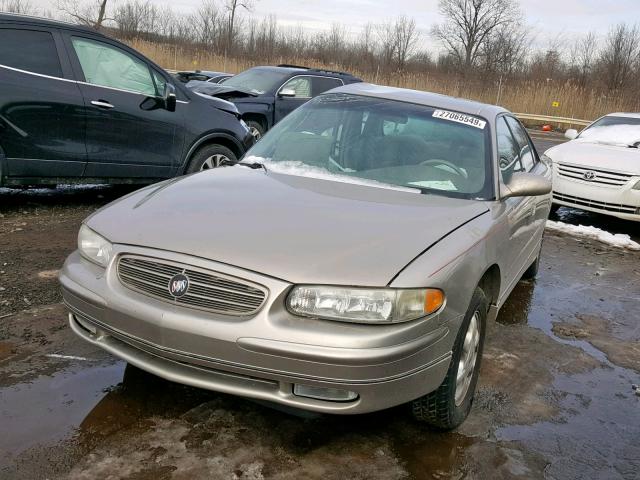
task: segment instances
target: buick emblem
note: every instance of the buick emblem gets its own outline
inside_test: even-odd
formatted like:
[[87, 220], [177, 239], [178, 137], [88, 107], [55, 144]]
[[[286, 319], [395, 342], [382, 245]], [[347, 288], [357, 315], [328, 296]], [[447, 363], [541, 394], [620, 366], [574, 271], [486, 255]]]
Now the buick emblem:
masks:
[[591, 180], [595, 179], [596, 175], [597, 174], [593, 171], [586, 171], [583, 175], [583, 179], [587, 181], [591, 181]]
[[168, 287], [169, 292], [173, 297], [178, 298], [183, 296], [187, 293], [189, 286], [189, 278], [185, 274], [181, 273], [175, 275], [170, 279]]

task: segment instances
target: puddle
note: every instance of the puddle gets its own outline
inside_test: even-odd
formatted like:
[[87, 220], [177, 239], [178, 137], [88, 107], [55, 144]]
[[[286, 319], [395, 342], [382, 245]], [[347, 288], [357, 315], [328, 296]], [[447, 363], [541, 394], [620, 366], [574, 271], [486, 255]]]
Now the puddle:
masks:
[[121, 382], [124, 365], [119, 362], [114, 364], [92, 368], [74, 368], [60, 371], [50, 376], [41, 376], [28, 383], [24, 383], [9, 387], [0, 390], [0, 412], [3, 435], [0, 435], [0, 450], [6, 457], [14, 456], [27, 449], [39, 444], [52, 443], [61, 439], [70, 433], [84, 421], [87, 415], [105, 395], [103, 390]]

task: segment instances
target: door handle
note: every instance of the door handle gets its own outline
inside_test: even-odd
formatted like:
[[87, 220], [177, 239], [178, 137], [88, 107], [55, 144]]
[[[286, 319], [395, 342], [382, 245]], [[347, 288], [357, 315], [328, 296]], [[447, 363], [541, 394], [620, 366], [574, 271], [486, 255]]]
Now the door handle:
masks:
[[106, 101], [102, 100], [92, 100], [90, 103], [95, 106], [101, 108], [106, 109], [110, 109], [114, 108], [114, 105]]

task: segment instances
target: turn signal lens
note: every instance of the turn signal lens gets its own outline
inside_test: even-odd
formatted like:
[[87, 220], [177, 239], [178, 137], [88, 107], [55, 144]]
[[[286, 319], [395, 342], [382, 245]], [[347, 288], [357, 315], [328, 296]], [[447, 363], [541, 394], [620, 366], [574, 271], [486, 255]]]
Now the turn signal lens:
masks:
[[444, 302], [444, 294], [441, 290], [435, 289], [427, 289], [425, 294], [424, 313], [427, 315], [432, 313], [440, 309]]

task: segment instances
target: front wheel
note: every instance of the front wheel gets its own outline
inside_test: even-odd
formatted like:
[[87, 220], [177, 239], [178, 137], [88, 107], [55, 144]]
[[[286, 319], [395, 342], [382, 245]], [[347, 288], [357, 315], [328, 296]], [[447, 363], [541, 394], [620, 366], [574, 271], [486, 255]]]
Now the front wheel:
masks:
[[264, 134], [265, 133], [265, 129], [261, 122], [260, 122], [253, 120], [247, 120], [246, 123], [250, 131], [250, 132], [254, 137], [256, 141], [260, 140]]
[[193, 173], [218, 167], [228, 165], [232, 165], [237, 162], [237, 158], [231, 150], [221, 145], [213, 144], [209, 145], [206, 145], [198, 150], [193, 156], [185, 173]]
[[471, 408], [477, 383], [485, 336], [488, 301], [483, 291], [478, 286], [474, 293], [469, 307], [455, 341], [451, 362], [446, 377], [438, 389], [424, 396], [413, 401], [411, 405], [413, 416], [418, 420], [443, 430], [451, 430], [459, 426], [467, 417]]

